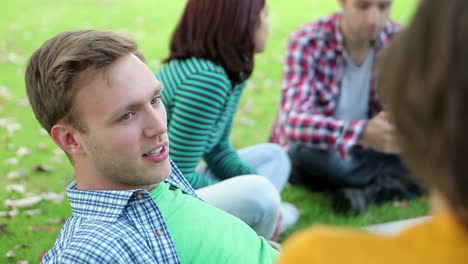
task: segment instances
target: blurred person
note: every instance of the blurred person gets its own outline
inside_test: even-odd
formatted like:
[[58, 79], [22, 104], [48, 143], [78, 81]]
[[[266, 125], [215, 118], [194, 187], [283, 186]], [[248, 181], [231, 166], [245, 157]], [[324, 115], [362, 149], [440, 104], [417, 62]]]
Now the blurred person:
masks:
[[383, 59], [379, 80], [379, 87], [383, 100], [392, 110], [392, 117], [396, 130], [396, 138], [403, 159], [418, 178], [426, 183], [430, 191], [430, 200], [433, 218], [428, 222], [409, 229], [394, 237], [386, 237], [370, 234], [364, 231], [339, 228], [318, 227], [303, 231], [293, 237], [286, 243], [283, 256], [279, 260], [279, 264], [296, 263], [409, 263], [414, 264], [449, 263], [453, 264], [465, 263], [468, 256], [468, 169], [465, 158], [468, 154], [468, 122], [466, 118], [468, 114], [468, 80], [465, 71], [468, 66], [468, 2], [463, 0], [452, 0], [440, 1], [422, 0], [410, 25], [394, 42]]
[[[342, 11], [304, 25], [291, 35], [287, 49], [282, 94], [278, 116], [273, 128], [270, 141], [283, 145], [288, 149], [292, 163], [291, 183], [307, 186], [315, 190], [337, 190], [338, 201], [350, 199], [344, 209], [353, 209], [355, 213], [360, 213], [366, 206], [361, 201], [370, 202], [403, 196], [397, 198], [411, 198], [412, 194], [399, 182], [401, 177], [407, 177], [407, 171], [400, 161], [398, 154], [399, 150], [394, 141], [394, 128], [389, 120], [387, 111], [383, 111], [374, 83], [375, 61], [381, 50], [385, 48], [402, 27], [389, 19], [394, 0], [339, 0]], [[369, 184], [378, 185], [366, 189]], [[393, 183], [386, 186], [387, 181]]]

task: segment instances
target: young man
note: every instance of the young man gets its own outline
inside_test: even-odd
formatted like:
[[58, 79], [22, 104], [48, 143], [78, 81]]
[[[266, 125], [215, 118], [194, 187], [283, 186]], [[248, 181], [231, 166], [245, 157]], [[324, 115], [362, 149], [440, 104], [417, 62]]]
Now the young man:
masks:
[[280, 111], [272, 132], [271, 140], [289, 148], [293, 166], [292, 182], [305, 184], [317, 189], [331, 189], [343, 187], [363, 187], [383, 174], [401, 175], [407, 173], [397, 157], [398, 149], [394, 142], [393, 127], [389, 119], [389, 113], [383, 111], [373, 84], [373, 69], [377, 55], [389, 42], [401, 27], [388, 19], [393, 4], [393, 0], [339, 0], [343, 11], [324, 18], [316, 22], [304, 25], [292, 35], [288, 46]]
[[75, 169], [76, 179], [66, 190], [74, 213], [64, 226], [55, 245], [44, 257], [43, 263], [241, 263], [272, 263], [277, 253], [266, 241], [240, 220], [199, 200], [191, 187], [168, 157], [169, 149], [165, 109], [161, 102], [162, 86], [144, 62], [144, 58], [131, 39], [113, 32], [88, 30], [63, 32], [48, 41], [31, 56], [26, 74], [26, 85], [28, 96], [36, 117], [52, 138], [67, 154]]

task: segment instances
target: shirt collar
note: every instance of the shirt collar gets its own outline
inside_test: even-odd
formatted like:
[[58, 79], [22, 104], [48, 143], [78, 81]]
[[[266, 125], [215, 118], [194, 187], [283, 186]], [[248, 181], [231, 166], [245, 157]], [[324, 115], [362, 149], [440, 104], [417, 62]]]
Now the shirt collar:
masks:
[[344, 35], [342, 34], [341, 27], [341, 22], [342, 14], [340, 11], [339, 13], [333, 14], [331, 17], [331, 21], [333, 26], [331, 28], [332, 32], [331, 32], [336, 44], [336, 50], [338, 50], [342, 52], [345, 50], [344, 39]]
[[[84, 190], [78, 189], [76, 181], [73, 181], [67, 188], [66, 190], [72, 209], [74, 215], [81, 217], [107, 222], [115, 222], [128, 205], [138, 200], [151, 199], [151, 196], [148, 191], [143, 189], [127, 190]], [[172, 161], [171, 162], [172, 172], [167, 181], [172, 185], [191, 195], [196, 196], [192, 188], [186, 185], [186, 180]]]

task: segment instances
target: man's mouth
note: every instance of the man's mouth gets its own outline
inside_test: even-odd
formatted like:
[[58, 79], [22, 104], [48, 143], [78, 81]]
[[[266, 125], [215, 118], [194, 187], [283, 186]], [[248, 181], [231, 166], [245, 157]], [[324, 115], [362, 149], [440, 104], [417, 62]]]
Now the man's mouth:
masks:
[[372, 35], [374, 35], [378, 33], [378, 29], [376, 28], [369, 28], [367, 29], [367, 33], [368, 33]]
[[159, 155], [164, 148], [163, 146], [158, 148], [157, 148], [154, 150], [150, 152], [143, 154], [143, 156], [155, 156]]

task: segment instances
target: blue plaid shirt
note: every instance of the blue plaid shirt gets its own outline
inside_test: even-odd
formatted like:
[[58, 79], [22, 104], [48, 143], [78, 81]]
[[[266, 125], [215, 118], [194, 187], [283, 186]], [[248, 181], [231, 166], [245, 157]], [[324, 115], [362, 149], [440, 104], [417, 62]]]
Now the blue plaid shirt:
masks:
[[[143, 189], [124, 191], [110, 191], [78, 190], [75, 181], [67, 189], [67, 194], [71, 204], [73, 214], [63, 227], [54, 247], [44, 256], [42, 263], [150, 263], [181, 263], [180, 259], [161, 212], [148, 191]], [[172, 173], [167, 180], [170, 184], [198, 198], [193, 189], [171, 160]]]

